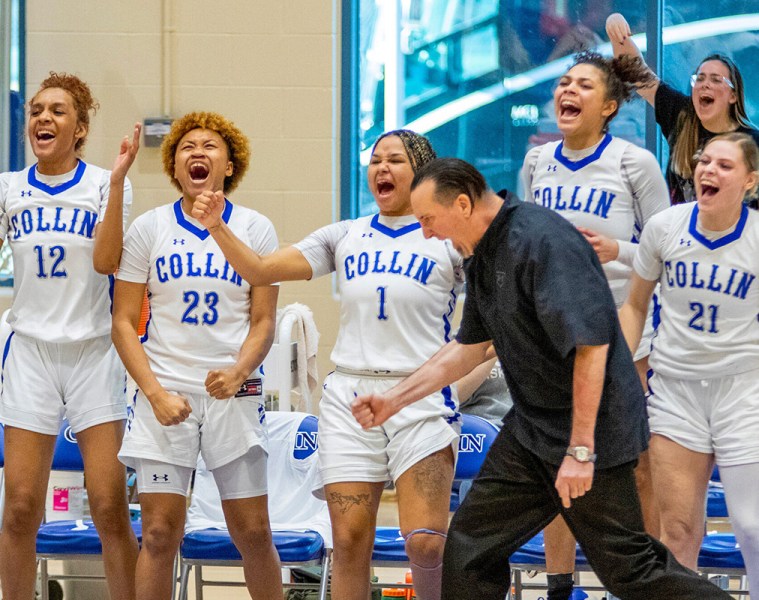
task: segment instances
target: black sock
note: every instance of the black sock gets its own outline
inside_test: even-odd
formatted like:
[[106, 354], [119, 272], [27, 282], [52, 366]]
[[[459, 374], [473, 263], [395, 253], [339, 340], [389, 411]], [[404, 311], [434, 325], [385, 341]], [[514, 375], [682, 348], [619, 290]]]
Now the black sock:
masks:
[[573, 580], [573, 573], [564, 573], [560, 574], [547, 574], [547, 600], [569, 600], [573, 590], [574, 581]]

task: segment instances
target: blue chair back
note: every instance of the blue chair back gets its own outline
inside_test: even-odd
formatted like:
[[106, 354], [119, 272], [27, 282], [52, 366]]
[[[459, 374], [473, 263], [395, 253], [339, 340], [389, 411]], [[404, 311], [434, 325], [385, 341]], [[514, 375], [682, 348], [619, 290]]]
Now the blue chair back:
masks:
[[489, 449], [499, 432], [495, 426], [483, 418], [472, 415], [462, 414], [462, 426], [456, 468], [454, 478], [458, 480], [465, 479], [473, 479], [478, 473], [483, 463]]
[[84, 471], [83, 461], [75, 435], [71, 429], [68, 421], [64, 420], [56, 441], [52, 466], [52, 470], [73, 471]]
[[296, 460], [304, 460], [311, 456], [318, 448], [318, 420], [316, 416], [309, 415], [302, 419], [297, 431], [293, 451], [293, 455]]

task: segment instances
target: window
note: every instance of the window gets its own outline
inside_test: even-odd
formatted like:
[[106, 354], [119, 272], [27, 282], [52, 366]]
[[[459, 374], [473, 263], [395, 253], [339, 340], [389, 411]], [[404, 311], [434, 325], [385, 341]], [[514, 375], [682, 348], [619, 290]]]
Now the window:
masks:
[[[24, 141], [23, 137], [24, 119], [24, 101], [23, 97], [24, 85], [24, 0], [0, 0], [0, 54], [3, 58], [0, 64], [0, 120], [0, 172], [22, 169], [24, 164]], [[13, 285], [11, 254], [8, 246], [4, 245], [0, 253], [0, 286], [9, 287]]]
[[[343, 96], [341, 212], [343, 219], [376, 211], [365, 182], [369, 151], [376, 137], [385, 130], [406, 127], [427, 135], [440, 156], [460, 156], [480, 169], [495, 189], [505, 187], [517, 192], [522, 159], [530, 147], [558, 137], [551, 101], [553, 87], [576, 51], [590, 46], [611, 55], [605, 32], [605, 18], [614, 11], [623, 13], [630, 23], [639, 46], [645, 49], [647, 25], [658, 21], [647, 17], [646, 3], [627, 0], [355, 0], [345, 10], [343, 25]], [[664, 78], [686, 91], [696, 58], [717, 50], [731, 54], [741, 67], [745, 81], [753, 81], [759, 73], [759, 64], [749, 56], [759, 45], [759, 13], [748, 11], [755, 6], [755, 0], [726, 0], [706, 6], [686, 0], [659, 0], [663, 16], [663, 35], [647, 31], [652, 40], [661, 40]], [[646, 103], [638, 98], [624, 107], [611, 125], [612, 133], [641, 145], [646, 143]], [[759, 96], [749, 99], [749, 116], [759, 121]]]

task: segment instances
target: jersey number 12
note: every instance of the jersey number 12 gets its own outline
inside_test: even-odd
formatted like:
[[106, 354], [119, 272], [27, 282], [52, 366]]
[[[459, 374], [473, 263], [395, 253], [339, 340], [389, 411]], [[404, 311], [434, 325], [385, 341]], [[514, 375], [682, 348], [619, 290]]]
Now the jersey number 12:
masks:
[[[45, 257], [44, 247], [40, 245], [35, 245], [34, 249], [37, 255], [38, 269], [37, 277], [42, 278], [58, 278], [67, 277], [67, 271], [63, 268], [62, 263], [65, 257], [65, 247], [58, 245], [54, 246], [50, 246], [47, 253], [52, 260], [46, 262]], [[48, 271], [48, 266], [51, 269]]]

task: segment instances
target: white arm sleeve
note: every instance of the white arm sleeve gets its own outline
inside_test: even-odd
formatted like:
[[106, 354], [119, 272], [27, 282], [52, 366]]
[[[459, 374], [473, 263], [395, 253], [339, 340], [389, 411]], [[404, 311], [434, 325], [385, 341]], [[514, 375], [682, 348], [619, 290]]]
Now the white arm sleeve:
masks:
[[8, 180], [9, 174], [3, 172], [0, 176], [0, 240], [4, 241], [7, 235], [9, 224], [9, 222], [6, 210], [6, 204], [9, 184]]
[[[633, 144], [629, 144], [624, 151], [622, 158], [622, 176], [630, 187], [635, 215], [635, 235], [639, 240], [642, 232], [652, 216], [669, 207], [669, 196], [666, 184], [655, 156], [648, 151]], [[636, 251], [636, 244], [626, 240], [618, 240], [619, 246], [619, 255], [617, 260], [631, 267]]]
[[[104, 219], [110, 192], [110, 179], [111, 171], [103, 171], [102, 177], [100, 183], [100, 192], [101, 196], [100, 211], [98, 218], [99, 223]], [[126, 227], [130, 211], [133, 197], [131, 183], [129, 179], [125, 178], [124, 184], [123, 203], [123, 226], [126, 230]]]
[[119, 270], [116, 275], [116, 279], [137, 283], [147, 283], [149, 274], [151, 249], [154, 245], [156, 220], [153, 209], [137, 218], [128, 229], [124, 239], [124, 246]]
[[529, 150], [524, 160], [523, 166], [520, 173], [520, 179], [522, 187], [523, 199], [525, 201], [534, 203], [533, 195], [531, 190], [533, 175], [542, 146], [538, 146]]
[[335, 251], [338, 244], [348, 232], [353, 221], [341, 221], [323, 227], [314, 232], [293, 246], [302, 253], [312, 268], [312, 277], [316, 278], [335, 271]]
[[248, 238], [248, 244], [258, 255], [268, 255], [278, 250], [279, 246], [278, 240], [275, 229], [271, 221], [263, 215], [254, 211], [253, 218], [249, 221], [247, 230]]
[[644, 230], [633, 261], [633, 267], [636, 273], [645, 280], [654, 281], [659, 279], [663, 270], [662, 249], [666, 241], [671, 223], [672, 210], [656, 216], [649, 221]]

